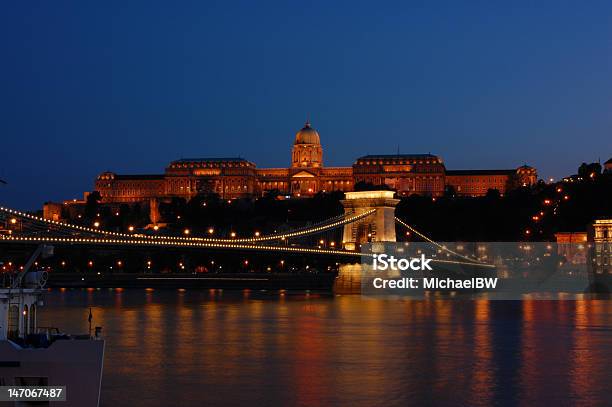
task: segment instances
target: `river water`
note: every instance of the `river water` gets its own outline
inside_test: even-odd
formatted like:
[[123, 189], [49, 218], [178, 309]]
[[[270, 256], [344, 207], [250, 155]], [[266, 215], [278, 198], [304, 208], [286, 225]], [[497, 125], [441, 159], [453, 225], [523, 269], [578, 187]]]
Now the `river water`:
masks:
[[92, 307], [94, 325], [101, 325], [107, 342], [101, 401], [102, 406], [131, 405], [145, 406], [266, 405], [294, 406], [343, 405], [357, 406], [454, 405], [610, 405], [612, 376], [612, 300], [540, 301], [371, 300], [355, 296], [330, 296], [302, 293], [201, 290], [50, 290], [39, 316], [39, 324], [60, 326], [65, 332], [87, 332], [88, 306]]

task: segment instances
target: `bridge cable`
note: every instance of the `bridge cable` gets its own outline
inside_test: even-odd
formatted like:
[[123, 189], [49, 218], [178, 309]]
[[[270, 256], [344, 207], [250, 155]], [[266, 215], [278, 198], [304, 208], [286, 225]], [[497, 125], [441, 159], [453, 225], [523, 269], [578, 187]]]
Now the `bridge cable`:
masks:
[[395, 217], [396, 222], [400, 224], [416, 234], [420, 237], [436, 246], [442, 250], [446, 251], [454, 255], [469, 261], [473, 263], [480, 264], [488, 264], [478, 260], [476, 260], [459, 253], [447, 248], [447, 247], [436, 242], [431, 239], [414, 228], [397, 217]]

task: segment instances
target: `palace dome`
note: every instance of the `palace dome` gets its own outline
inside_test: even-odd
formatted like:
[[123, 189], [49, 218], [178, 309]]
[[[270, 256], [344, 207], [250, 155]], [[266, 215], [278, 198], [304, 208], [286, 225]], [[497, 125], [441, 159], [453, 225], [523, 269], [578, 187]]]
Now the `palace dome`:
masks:
[[318, 132], [312, 128], [309, 122], [306, 122], [304, 126], [301, 130], [297, 132], [294, 144], [315, 144], [320, 145], [320, 138]]

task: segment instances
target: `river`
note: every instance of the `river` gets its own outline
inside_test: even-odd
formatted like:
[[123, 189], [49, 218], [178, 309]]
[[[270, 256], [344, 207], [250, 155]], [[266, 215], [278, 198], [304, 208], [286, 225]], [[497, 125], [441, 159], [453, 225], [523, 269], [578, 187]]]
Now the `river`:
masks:
[[87, 332], [87, 315], [91, 305], [94, 325], [101, 325], [107, 342], [101, 400], [101, 406], [131, 405], [148, 406], [254, 405], [308, 406], [325, 405], [371, 406], [442, 405], [609, 405], [612, 377], [612, 301], [597, 300], [543, 301], [374, 300], [353, 296], [336, 296], [307, 293], [202, 290], [86, 289], [63, 290], [53, 289], [45, 297], [46, 306], [39, 313], [39, 325], [55, 325], [67, 332]]

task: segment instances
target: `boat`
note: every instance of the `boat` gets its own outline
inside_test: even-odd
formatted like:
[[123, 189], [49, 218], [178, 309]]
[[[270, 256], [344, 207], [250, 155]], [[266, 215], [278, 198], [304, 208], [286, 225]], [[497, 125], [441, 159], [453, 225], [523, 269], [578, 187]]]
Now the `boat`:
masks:
[[[40, 245], [20, 272], [4, 279], [0, 292], [0, 386], [11, 386], [19, 390], [10, 393], [15, 406], [25, 402], [48, 401], [50, 405], [93, 407], [99, 406], [105, 344], [101, 336], [101, 328], [96, 326], [93, 336], [91, 331], [87, 334], [74, 335], [63, 333], [58, 328], [38, 326], [38, 311], [44, 304], [44, 295], [47, 272], [29, 270], [39, 255], [52, 252], [52, 247]], [[9, 394], [0, 394], [0, 400], [6, 401]]]

